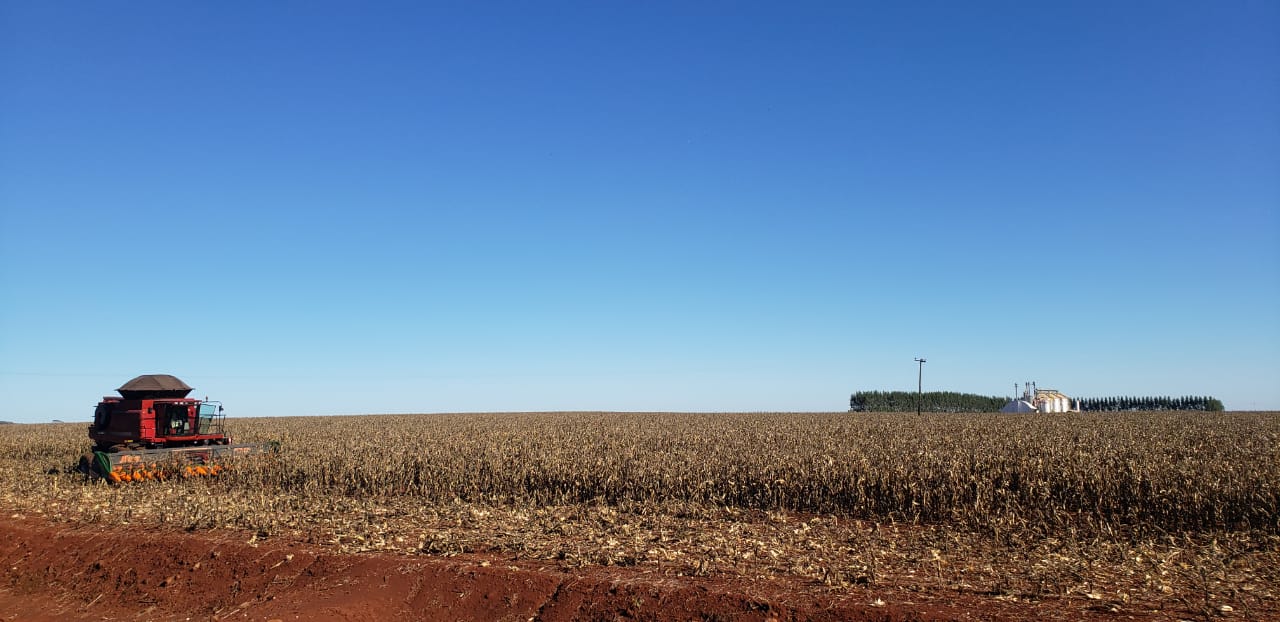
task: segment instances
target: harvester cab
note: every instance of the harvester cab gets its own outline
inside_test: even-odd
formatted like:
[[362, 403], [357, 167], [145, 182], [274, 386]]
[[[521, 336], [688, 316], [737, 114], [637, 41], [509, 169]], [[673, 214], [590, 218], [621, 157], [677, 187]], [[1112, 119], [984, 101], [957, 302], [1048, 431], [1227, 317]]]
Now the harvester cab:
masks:
[[197, 412], [197, 434], [215, 433], [222, 434], [224, 417], [222, 404], [219, 402], [210, 402], [206, 396], [204, 401], [199, 404]]
[[186, 397], [193, 389], [172, 375], [156, 374], [139, 376], [117, 389], [120, 397], [106, 396], [97, 404], [93, 424], [89, 426], [88, 435], [94, 443], [93, 451], [82, 457], [79, 469], [87, 474], [96, 475], [113, 482], [134, 481], [138, 479], [162, 479], [175, 475], [210, 475], [221, 471], [229, 459], [269, 451], [271, 445], [233, 444], [225, 429], [225, 416], [221, 402]]

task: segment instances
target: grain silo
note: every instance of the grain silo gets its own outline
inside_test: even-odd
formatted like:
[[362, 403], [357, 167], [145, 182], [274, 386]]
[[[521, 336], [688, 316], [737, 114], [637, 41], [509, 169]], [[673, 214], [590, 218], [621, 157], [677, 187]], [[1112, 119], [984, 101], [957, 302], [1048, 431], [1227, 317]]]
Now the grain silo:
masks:
[[1078, 401], [1074, 401], [1061, 392], [1054, 389], [1038, 389], [1034, 383], [1024, 383], [1024, 390], [1021, 398], [1012, 400], [999, 412], [1006, 413], [1029, 412], [1052, 413], [1080, 412], [1080, 407]]

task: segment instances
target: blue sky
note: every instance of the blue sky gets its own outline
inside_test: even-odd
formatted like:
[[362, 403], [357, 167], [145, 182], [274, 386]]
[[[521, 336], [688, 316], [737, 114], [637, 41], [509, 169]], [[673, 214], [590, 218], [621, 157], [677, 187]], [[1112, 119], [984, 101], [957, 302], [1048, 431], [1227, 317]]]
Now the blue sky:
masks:
[[1079, 396], [1210, 394], [1234, 409], [1280, 409], [1280, 12], [1274, 2], [546, 3], [131, 3], [13, 2], [0, 4], [0, 386], [9, 420], [87, 419], [97, 398], [140, 373], [174, 373], [240, 416], [510, 410], [841, 410], [856, 389], [913, 389], [920, 355], [926, 388], [1006, 395], [1023, 379]]

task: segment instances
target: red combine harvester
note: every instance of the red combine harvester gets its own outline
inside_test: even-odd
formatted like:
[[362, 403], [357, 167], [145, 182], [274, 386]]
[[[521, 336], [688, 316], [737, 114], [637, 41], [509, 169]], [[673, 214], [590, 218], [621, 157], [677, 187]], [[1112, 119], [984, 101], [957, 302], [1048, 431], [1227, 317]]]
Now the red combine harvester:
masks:
[[95, 442], [94, 450], [81, 458], [79, 468], [84, 473], [101, 477], [115, 483], [175, 477], [214, 475], [221, 471], [230, 459], [273, 450], [273, 445], [251, 444], [233, 444], [225, 432], [223, 408], [219, 402], [187, 398], [193, 388], [171, 374], [140, 375], [117, 389], [121, 397], [107, 396], [97, 405], [93, 423], [89, 428], [89, 438]]

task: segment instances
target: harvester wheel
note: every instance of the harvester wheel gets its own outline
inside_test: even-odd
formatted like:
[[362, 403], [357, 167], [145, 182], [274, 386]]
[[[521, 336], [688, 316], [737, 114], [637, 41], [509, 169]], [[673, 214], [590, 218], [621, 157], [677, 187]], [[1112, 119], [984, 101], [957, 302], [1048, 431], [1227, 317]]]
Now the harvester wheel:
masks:
[[87, 476], [94, 475], [95, 456], [93, 452], [88, 452], [82, 455], [77, 466], [78, 471]]

